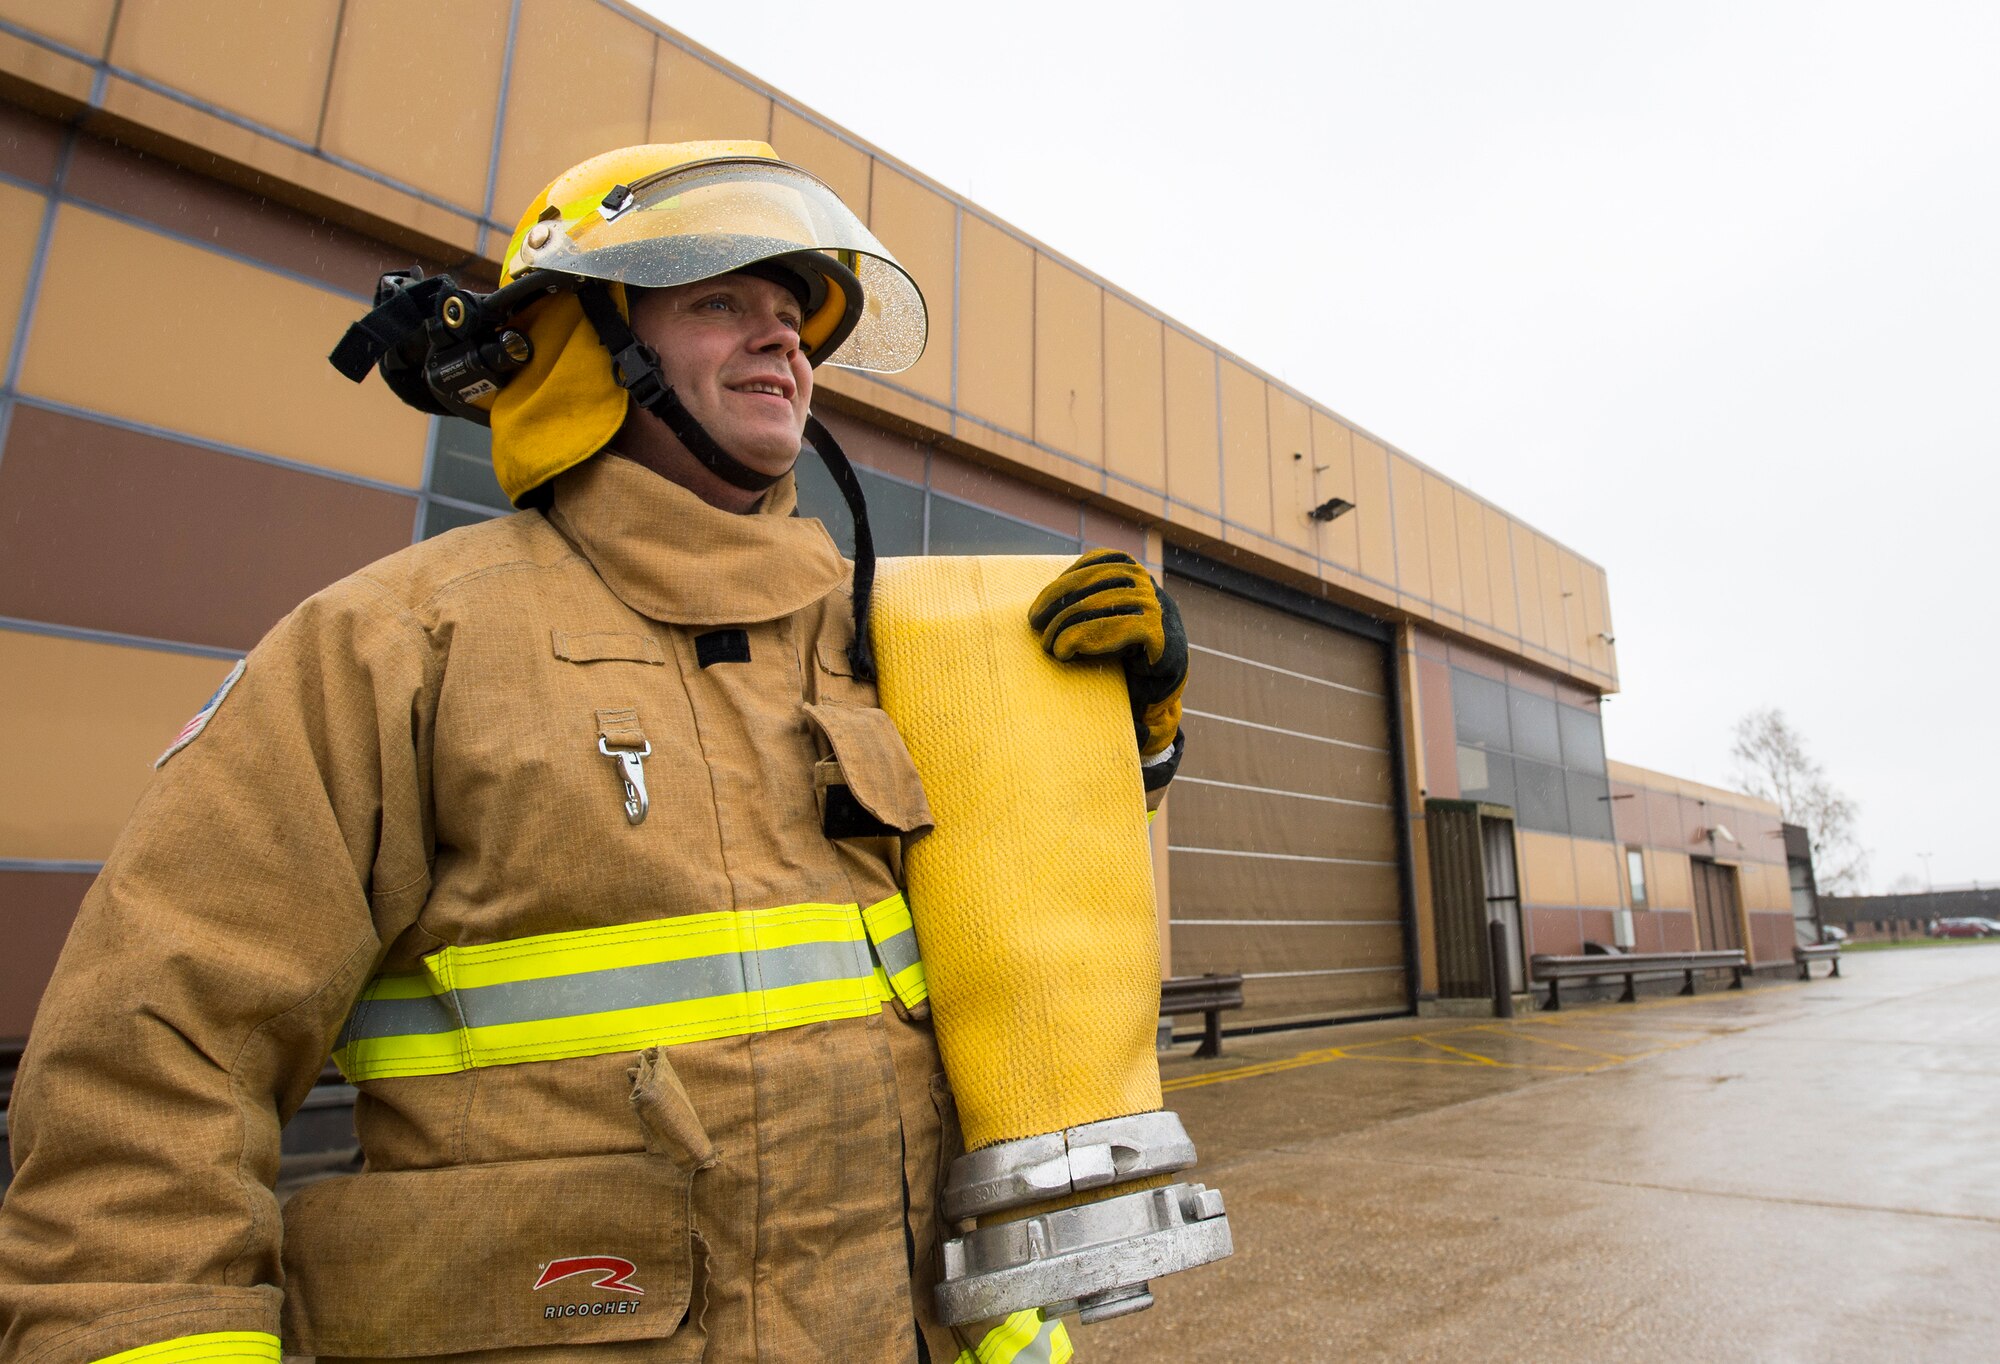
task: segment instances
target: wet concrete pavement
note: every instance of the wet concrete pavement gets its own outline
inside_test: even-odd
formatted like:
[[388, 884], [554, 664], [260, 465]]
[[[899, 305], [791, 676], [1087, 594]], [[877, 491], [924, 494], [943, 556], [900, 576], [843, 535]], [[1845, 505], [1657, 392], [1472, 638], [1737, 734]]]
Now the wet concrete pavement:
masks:
[[1076, 1333], [1079, 1360], [1536, 1360], [2000, 1361], [2000, 945], [1847, 955], [1841, 979], [1755, 983], [1748, 990], [1577, 1007], [1512, 1021], [1411, 1019], [1230, 1040], [1221, 1059], [1194, 1062], [1183, 1045], [1163, 1064], [1168, 1106], [1182, 1114], [1203, 1158], [1195, 1177], [1224, 1191], [1238, 1248], [1231, 1261], [1157, 1282], [1154, 1309]]

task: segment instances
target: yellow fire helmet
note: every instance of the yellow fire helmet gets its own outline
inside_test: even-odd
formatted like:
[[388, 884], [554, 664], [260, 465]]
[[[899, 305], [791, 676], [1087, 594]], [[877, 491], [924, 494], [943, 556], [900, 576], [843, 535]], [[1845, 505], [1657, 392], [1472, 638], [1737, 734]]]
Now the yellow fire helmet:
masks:
[[[450, 276], [394, 271], [379, 280], [373, 309], [346, 331], [328, 360], [355, 383], [375, 369], [400, 399], [420, 410], [490, 424], [497, 481], [517, 507], [542, 502], [548, 481], [606, 447], [635, 405], [666, 424], [686, 449], [719, 477], [741, 489], [759, 491], [777, 482], [721, 448], [667, 384], [656, 353], [632, 333], [626, 288], [671, 288], [741, 271], [775, 280], [802, 300], [801, 347], [809, 361], [891, 373], [916, 363], [924, 348], [928, 323], [921, 293], [906, 271], [827, 186], [757, 141], [639, 145], [599, 155], [558, 176], [525, 213], [507, 249], [500, 287], [488, 294], [465, 289]], [[833, 434], [808, 413], [805, 434], [833, 478], [853, 517], [855, 641], [850, 650], [857, 677], [872, 680], [874, 669], [867, 625], [875, 559], [862, 486]]]
[[530, 359], [502, 386], [473, 402], [491, 418], [495, 470], [502, 488], [518, 506], [545, 482], [603, 448], [624, 421], [630, 395], [668, 421], [689, 448], [727, 478], [736, 463], [687, 418], [691, 430], [651, 403], [628, 365], [613, 364], [631, 340], [623, 286], [667, 288], [743, 270], [784, 279], [806, 304], [800, 339], [809, 361], [888, 373], [908, 368], [921, 356], [927, 335], [926, 309], [915, 282], [830, 188], [759, 141], [638, 145], [598, 155], [559, 175], [527, 209], [506, 250], [501, 292], [544, 271], [610, 286], [534, 295], [512, 323], [526, 337]]

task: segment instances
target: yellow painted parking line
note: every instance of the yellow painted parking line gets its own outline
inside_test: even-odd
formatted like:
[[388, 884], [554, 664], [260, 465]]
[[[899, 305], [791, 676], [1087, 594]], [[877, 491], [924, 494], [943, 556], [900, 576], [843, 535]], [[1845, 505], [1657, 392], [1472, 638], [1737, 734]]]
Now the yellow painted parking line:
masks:
[[1549, 1038], [1540, 1037], [1521, 1029], [1507, 1029], [1495, 1026], [1467, 1030], [1489, 1032], [1522, 1040], [1539, 1045], [1562, 1049], [1613, 1061], [1623, 1061], [1632, 1059], [1629, 1055], [1603, 1051]]
[[1492, 1066], [1500, 1066], [1504, 1064], [1497, 1059], [1450, 1046], [1427, 1036], [1420, 1036], [1415, 1039], [1423, 1044], [1454, 1055], [1471, 1058], [1485, 1065]]
[[[1607, 1026], [1607, 1021], [1642, 1010], [1650, 1012], [1712, 1002], [1720, 992], [1704, 995], [1671, 997], [1566, 1010], [1562, 1015], [1540, 1014], [1508, 1022], [1474, 1023], [1442, 1030], [1309, 1051], [1288, 1057], [1163, 1081], [1164, 1094], [1341, 1061], [1369, 1061], [1386, 1064], [1468, 1067], [1566, 1074], [1592, 1074], [1690, 1046], [1738, 1029], [1722, 1025], [1661, 1019], [1655, 1025], [1662, 1031], [1694, 1034], [1629, 1054], [1611, 1053], [1535, 1035], [1529, 1028], [1581, 1028], [1654, 1041], [1656, 1036]], [[1482, 1032], [1602, 1058], [1596, 1065], [1562, 1066], [1505, 1060], [1436, 1040], [1440, 1036], [1457, 1037]], [[1430, 1047], [1448, 1056], [1394, 1056], [1370, 1054], [1368, 1050], [1402, 1043]], [[1759, 992], [1800, 988], [1801, 982], [1761, 986]]]

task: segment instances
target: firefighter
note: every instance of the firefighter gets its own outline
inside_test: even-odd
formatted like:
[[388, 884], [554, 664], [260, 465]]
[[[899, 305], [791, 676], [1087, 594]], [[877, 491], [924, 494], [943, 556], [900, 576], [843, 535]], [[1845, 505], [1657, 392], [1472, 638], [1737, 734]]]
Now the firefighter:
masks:
[[[491, 423], [496, 474], [521, 511], [395, 553], [301, 603], [248, 655], [174, 742], [85, 902], [36, 1022], [9, 1114], [16, 1176], [0, 1218], [0, 1355], [25, 1362], [278, 1360], [279, 1348], [339, 1360], [1064, 1360], [1060, 1324], [952, 1333], [931, 1308], [938, 1175], [957, 1141], [900, 879], [901, 849], [932, 822], [909, 752], [876, 702], [865, 617], [872, 562], [857, 481], [808, 407], [818, 363], [901, 369], [922, 351], [924, 306], [915, 284], [829, 190], [758, 143], [629, 147], [559, 176], [521, 219], [497, 295], [403, 279], [349, 340], [349, 371], [377, 365], [406, 401]], [[1130, 559], [1097, 552], [1052, 584], [1033, 620], [1051, 653], [1123, 660], [1153, 803], [1179, 761], [1178, 710], [1187, 651], [1171, 604]], [[365, 1168], [276, 1200], [280, 1133], [331, 1055], [353, 1084]], [[806, 432], [854, 502], [863, 563], [849, 565], [818, 521], [795, 517], [794, 462]]]

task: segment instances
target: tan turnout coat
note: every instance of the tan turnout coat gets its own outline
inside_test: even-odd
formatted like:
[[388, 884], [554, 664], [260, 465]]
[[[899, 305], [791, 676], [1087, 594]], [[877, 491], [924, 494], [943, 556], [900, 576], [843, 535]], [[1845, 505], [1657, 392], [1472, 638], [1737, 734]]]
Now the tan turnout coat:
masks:
[[[364, 1082], [355, 1110], [367, 1171], [311, 1185], [281, 1210], [273, 1192], [281, 1123], [307, 1095], [364, 985], [437, 949], [707, 912], [808, 903], [873, 904], [897, 889], [899, 839], [827, 836], [819, 807], [834, 764], [870, 814], [913, 835], [931, 820], [907, 751], [849, 665], [848, 568], [817, 521], [794, 519], [789, 479], [751, 516], [726, 515], [633, 463], [599, 456], [558, 479], [552, 511], [519, 513], [401, 551], [307, 600], [263, 640], [201, 734], [165, 761], [87, 899], [38, 1017], [11, 1113], [17, 1175], [0, 1221], [0, 1356], [72, 1364], [188, 1334], [282, 1330], [286, 1349], [330, 1360], [451, 1356], [489, 1361], [913, 1360], [929, 1300], [937, 1175], [956, 1138], [929, 1025], [900, 1010], [682, 1046]], [[598, 752], [599, 734], [622, 723], [644, 733], [651, 814], [629, 825], [617, 765]], [[594, 1254], [631, 1260], [641, 1296], [596, 1290], [588, 1274], [536, 1289], [544, 1264]], [[746, 633], [749, 658], [701, 666], [695, 638], [722, 627]], [[950, 1335], [931, 1327], [930, 1355], [951, 1359]]]

